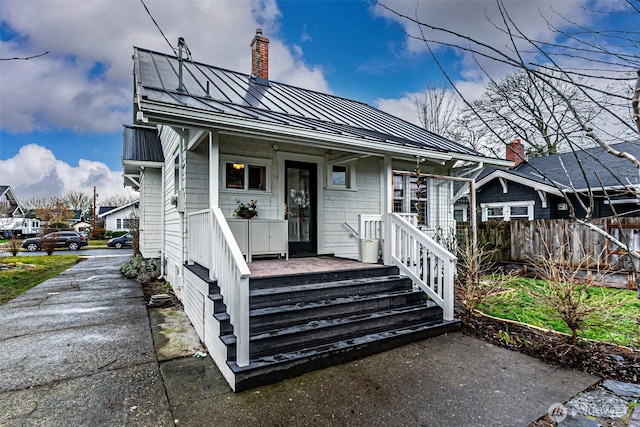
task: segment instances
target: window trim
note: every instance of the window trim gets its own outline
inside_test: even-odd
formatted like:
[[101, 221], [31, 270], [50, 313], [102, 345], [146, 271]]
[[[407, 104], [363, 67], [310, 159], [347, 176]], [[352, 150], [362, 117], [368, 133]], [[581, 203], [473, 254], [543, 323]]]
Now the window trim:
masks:
[[[356, 184], [355, 173], [356, 169], [355, 164], [356, 164], [353, 160], [352, 162], [340, 163], [331, 163], [327, 164], [326, 170], [327, 176], [327, 184], [325, 188], [335, 190], [345, 190], [356, 191]], [[346, 167], [345, 185], [337, 184], [333, 183], [333, 166]]]
[[[219, 168], [220, 172], [220, 192], [237, 192], [263, 194], [271, 194], [271, 180], [272, 162], [270, 159], [240, 156], [221, 155]], [[244, 188], [227, 188], [226, 166], [233, 163], [243, 164], [245, 168], [244, 177]], [[249, 184], [248, 172], [250, 166], [265, 168], [265, 190], [247, 188]]]
[[[535, 215], [535, 201], [515, 201], [505, 202], [485, 203], [481, 204], [481, 220], [485, 221], [497, 219], [505, 221], [511, 221], [511, 207], [527, 207], [527, 220], [533, 220]], [[488, 208], [503, 208], [503, 213], [502, 217], [488, 217]], [[522, 216], [518, 216], [513, 219], [526, 219]]]
[[428, 208], [429, 210], [429, 195], [428, 184], [425, 189], [426, 197], [420, 197], [412, 198], [412, 179], [418, 179], [415, 174], [405, 173], [392, 173], [393, 177], [397, 176], [402, 178], [402, 197], [395, 197], [395, 178], [393, 181], [394, 188], [393, 207], [392, 205], [393, 212], [399, 212], [395, 210], [396, 202], [400, 202], [402, 206], [400, 213], [412, 214], [417, 215], [417, 212], [414, 212], [414, 203], [420, 203], [425, 210], [422, 214], [422, 221], [417, 225], [420, 227], [429, 227]]

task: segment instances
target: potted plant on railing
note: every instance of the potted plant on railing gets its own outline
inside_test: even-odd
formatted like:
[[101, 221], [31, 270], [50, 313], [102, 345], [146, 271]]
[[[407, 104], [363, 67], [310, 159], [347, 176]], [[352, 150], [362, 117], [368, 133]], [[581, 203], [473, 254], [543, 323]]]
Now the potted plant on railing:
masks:
[[246, 204], [238, 200], [235, 200], [238, 205], [236, 209], [233, 213], [233, 215], [246, 219], [250, 219], [253, 217], [258, 215], [257, 206], [257, 200], [252, 200]]

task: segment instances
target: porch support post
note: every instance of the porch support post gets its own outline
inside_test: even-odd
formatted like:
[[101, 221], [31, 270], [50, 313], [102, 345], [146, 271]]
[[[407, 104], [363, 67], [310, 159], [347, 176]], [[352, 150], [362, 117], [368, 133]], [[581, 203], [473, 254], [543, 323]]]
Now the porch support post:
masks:
[[383, 165], [383, 176], [384, 182], [382, 186], [382, 189], [384, 193], [382, 199], [384, 204], [382, 208], [384, 231], [384, 242], [382, 250], [383, 256], [383, 261], [384, 265], [392, 265], [392, 259], [391, 253], [392, 245], [392, 237], [391, 222], [388, 217], [393, 210], [393, 183], [392, 160], [391, 155], [385, 155]]
[[382, 198], [383, 202], [382, 213], [385, 214], [393, 211], [393, 182], [392, 163], [392, 159], [390, 155], [385, 155], [383, 165], [383, 176], [384, 182], [382, 188], [384, 193]]
[[219, 140], [219, 135], [217, 131], [209, 131], [209, 208], [215, 208], [219, 207]]
[[443, 276], [444, 285], [443, 294], [443, 300], [444, 304], [443, 309], [443, 320], [454, 320], [454, 276], [456, 260], [454, 259], [443, 260], [444, 264], [445, 262]]

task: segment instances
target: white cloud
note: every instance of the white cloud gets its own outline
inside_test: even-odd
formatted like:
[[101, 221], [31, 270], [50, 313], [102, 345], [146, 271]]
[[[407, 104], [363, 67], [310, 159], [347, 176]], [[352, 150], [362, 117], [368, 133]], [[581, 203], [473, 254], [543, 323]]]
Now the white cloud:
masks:
[[[2, 129], [14, 132], [27, 132], [46, 129], [64, 129], [80, 132], [112, 132], [131, 120], [132, 51], [134, 46], [170, 53], [170, 48], [138, 0], [103, 0], [81, 1], [55, 0], [0, 0], [3, 13], [2, 19], [18, 36], [0, 43], [0, 57], [24, 57], [48, 51], [49, 55], [27, 61], [2, 61], [1, 70], [3, 83], [0, 88]], [[170, 42], [175, 45], [179, 37], [184, 37], [196, 61], [250, 73], [250, 43], [257, 27], [261, 27], [271, 42], [270, 78], [316, 90], [327, 91], [327, 84], [321, 69], [307, 66], [302, 59], [300, 47], [288, 47], [278, 39], [279, 11], [274, 0], [222, 1], [166, 1], [146, 0], [147, 6]]]
[[374, 106], [379, 109], [421, 127], [416, 100], [417, 93], [406, 93], [401, 98], [391, 99], [385, 99], [381, 98], [374, 101]]
[[[401, 118], [418, 126], [422, 126], [419, 115], [418, 108], [421, 99], [423, 99], [425, 92], [429, 88], [425, 87], [424, 91], [420, 92], [404, 93], [400, 98], [379, 98], [374, 101], [374, 106], [388, 113]], [[485, 91], [485, 82], [470, 82], [462, 81], [456, 83], [456, 87], [471, 101], [480, 97]], [[455, 92], [450, 94], [457, 100], [455, 105], [460, 111], [464, 106], [463, 102]], [[453, 89], [447, 89], [448, 92], [453, 92]]]
[[93, 195], [93, 187], [97, 186], [97, 191], [104, 196], [128, 194], [128, 190], [123, 189], [122, 171], [112, 171], [102, 162], [81, 159], [75, 167], [61, 160], [57, 159], [52, 151], [42, 146], [35, 144], [29, 144], [20, 148], [19, 152], [14, 157], [4, 160], [0, 160], [0, 168], [3, 172], [1, 185], [10, 185], [17, 198], [21, 200], [62, 195], [70, 191], [79, 191]]
[[[453, 53], [446, 50], [445, 44], [453, 44], [467, 47], [471, 46], [492, 56], [500, 56], [497, 52], [472, 44], [454, 35], [456, 33], [466, 36], [511, 55], [513, 51], [509, 35], [500, 29], [505, 26], [496, 1], [490, 0], [456, 1], [434, 0], [415, 3], [395, 0], [385, 0], [381, 3], [407, 18], [398, 16], [378, 5], [373, 8], [373, 13], [400, 24], [411, 37], [405, 39], [405, 54], [421, 55], [428, 54], [427, 47], [422, 38], [437, 41], [444, 44], [431, 43], [431, 47], [445, 64], [454, 79], [459, 78], [467, 82], [484, 83], [487, 74], [497, 81], [513, 70], [511, 66], [499, 61], [489, 60], [479, 55], [472, 56], [460, 51]], [[589, 2], [585, 0], [560, 1], [542, 0], [507, 0], [502, 3], [514, 25], [528, 37], [539, 42], [554, 42], [560, 37], [558, 33], [551, 31], [547, 21], [561, 28], [571, 25], [562, 17], [568, 17], [576, 24], [587, 24], [588, 15], [583, 7]], [[435, 31], [422, 26], [422, 33], [417, 24], [410, 20], [415, 18], [419, 21], [444, 30]], [[526, 52], [532, 50], [527, 44], [527, 48], [521, 53], [531, 59], [535, 56]], [[526, 43], [518, 42], [519, 48]]]

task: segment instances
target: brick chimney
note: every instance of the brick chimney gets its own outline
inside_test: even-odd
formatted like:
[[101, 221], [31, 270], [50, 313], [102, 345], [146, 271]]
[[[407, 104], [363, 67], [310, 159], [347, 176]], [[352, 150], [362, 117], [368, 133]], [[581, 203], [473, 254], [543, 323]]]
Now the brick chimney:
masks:
[[262, 29], [257, 29], [253, 41], [251, 42], [252, 56], [252, 69], [251, 74], [257, 78], [260, 79], [268, 80], [269, 51], [268, 47], [269, 39], [262, 36]]
[[514, 166], [509, 169], [514, 169], [525, 160], [525, 153], [524, 146], [520, 139], [514, 139], [507, 144], [505, 156], [507, 160], [514, 162]]

